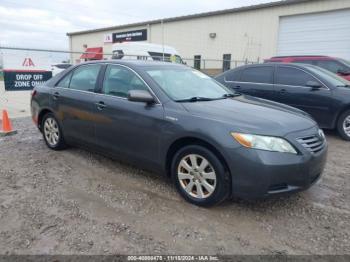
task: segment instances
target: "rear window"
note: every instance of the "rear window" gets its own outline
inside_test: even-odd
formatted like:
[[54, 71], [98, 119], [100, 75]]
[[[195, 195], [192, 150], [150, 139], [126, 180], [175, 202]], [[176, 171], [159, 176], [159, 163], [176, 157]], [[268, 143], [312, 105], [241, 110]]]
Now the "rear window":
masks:
[[95, 87], [98, 76], [101, 67], [100, 63], [95, 65], [84, 65], [79, 67], [74, 71], [70, 81], [69, 88], [77, 90], [93, 92]]
[[72, 74], [73, 73], [69, 73], [69, 74], [64, 77], [64, 78], [60, 80], [58, 84], [56, 86], [65, 88], [69, 88], [71, 78]]
[[273, 67], [269, 66], [266, 66], [262, 67], [252, 67], [244, 69], [241, 76], [240, 81], [243, 82], [261, 83], [265, 83], [272, 84], [273, 72]]

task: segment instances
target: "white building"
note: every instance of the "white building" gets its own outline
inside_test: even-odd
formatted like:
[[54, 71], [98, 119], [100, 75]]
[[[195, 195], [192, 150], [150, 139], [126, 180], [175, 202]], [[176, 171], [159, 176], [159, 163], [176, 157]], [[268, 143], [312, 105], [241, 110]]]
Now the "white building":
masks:
[[[78, 32], [68, 33], [71, 51], [83, 52], [88, 48], [99, 48], [105, 53], [112, 53], [112, 42], [131, 41], [144, 41], [152, 43], [163, 44], [175, 47], [184, 58], [192, 59], [197, 58], [201, 63], [201, 68], [223, 68], [223, 61], [209, 61], [209, 59], [218, 59], [259, 61], [277, 55], [300, 55], [304, 54], [313, 55], [330, 55], [350, 59], [350, 0], [286, 0], [276, 2], [251, 6], [170, 18], [116, 26]], [[75, 54], [71, 57], [73, 62], [77, 62], [80, 58], [80, 54]], [[103, 57], [109, 58], [110, 54]], [[193, 66], [193, 61], [188, 63]]]

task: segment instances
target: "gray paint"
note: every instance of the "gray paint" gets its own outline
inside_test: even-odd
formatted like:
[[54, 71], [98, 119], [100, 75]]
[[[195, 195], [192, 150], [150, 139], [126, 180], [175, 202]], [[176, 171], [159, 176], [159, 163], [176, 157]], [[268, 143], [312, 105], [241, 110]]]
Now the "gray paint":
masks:
[[[35, 89], [37, 93], [31, 101], [33, 120], [37, 122], [42, 110], [50, 110], [56, 117], [61, 125], [65, 138], [68, 143], [88, 148], [144, 168], [167, 174], [166, 158], [169, 148], [180, 139], [188, 138], [200, 140], [214, 148], [227, 166], [232, 178], [232, 195], [247, 198], [253, 198], [292, 192], [308, 188], [322, 172], [326, 161], [327, 144], [322, 151], [315, 154], [311, 153], [295, 140], [304, 136], [317, 135], [319, 128], [313, 120], [299, 110], [261, 99], [247, 96], [242, 96], [213, 101], [189, 103], [178, 103], [171, 100], [143, 70], [147, 67], [187, 67], [179, 65], [172, 65], [168, 63], [129, 61], [100, 61], [101, 64], [113, 63], [128, 67], [142, 77], [160, 102], [152, 105], [138, 102], [131, 102], [126, 99], [100, 94], [100, 90], [103, 76], [102, 70], [94, 93], [83, 92], [60, 88], [55, 86], [59, 79], [76, 67], [70, 69], [49, 81], [46, 85]], [[289, 141], [298, 151], [297, 155], [272, 152], [244, 148], [231, 137], [230, 132], [238, 132], [283, 137]], [[268, 190], [273, 184], [287, 183], [288, 187], [283, 191], [272, 192]], [[95, 103], [104, 103], [107, 107], [99, 109]], [[55, 101], [52, 95], [57, 92], [60, 96]]]

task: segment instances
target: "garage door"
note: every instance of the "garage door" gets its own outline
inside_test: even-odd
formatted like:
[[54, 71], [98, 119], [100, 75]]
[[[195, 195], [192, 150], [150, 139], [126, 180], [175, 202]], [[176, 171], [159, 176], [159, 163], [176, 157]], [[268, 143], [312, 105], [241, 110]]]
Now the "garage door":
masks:
[[334, 11], [329, 12], [282, 17], [280, 19], [278, 43], [277, 51], [278, 55], [328, 55], [350, 59], [350, 9]]

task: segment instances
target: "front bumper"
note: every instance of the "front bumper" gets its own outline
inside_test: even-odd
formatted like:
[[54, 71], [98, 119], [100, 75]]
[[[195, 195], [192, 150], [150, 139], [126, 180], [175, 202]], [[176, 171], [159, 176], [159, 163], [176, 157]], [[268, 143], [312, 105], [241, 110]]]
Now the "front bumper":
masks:
[[326, 163], [328, 146], [326, 141], [323, 149], [316, 153], [312, 153], [296, 141], [297, 138], [317, 133], [318, 129], [313, 127], [313, 129], [299, 132], [285, 136], [299, 151], [298, 155], [286, 153], [271, 152], [240, 147], [229, 152], [229, 167], [232, 178], [232, 196], [245, 199], [251, 199], [262, 198], [301, 191], [307, 189], [316, 182], [320, 178]]

